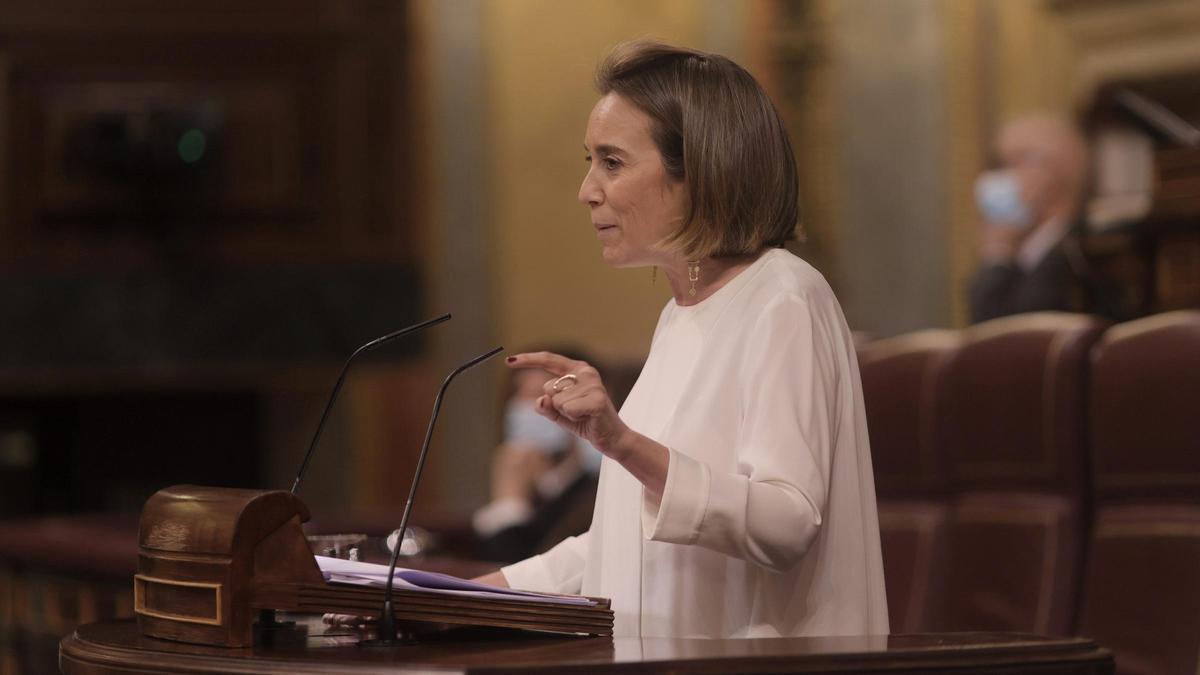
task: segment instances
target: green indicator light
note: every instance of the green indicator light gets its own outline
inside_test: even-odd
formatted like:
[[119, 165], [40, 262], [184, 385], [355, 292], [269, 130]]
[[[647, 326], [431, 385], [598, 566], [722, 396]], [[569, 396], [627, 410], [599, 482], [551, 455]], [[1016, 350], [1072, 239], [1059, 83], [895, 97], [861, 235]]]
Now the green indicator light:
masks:
[[205, 152], [207, 143], [206, 135], [198, 129], [190, 129], [180, 136], [177, 147], [180, 158], [186, 163], [191, 164], [196, 162], [202, 158]]

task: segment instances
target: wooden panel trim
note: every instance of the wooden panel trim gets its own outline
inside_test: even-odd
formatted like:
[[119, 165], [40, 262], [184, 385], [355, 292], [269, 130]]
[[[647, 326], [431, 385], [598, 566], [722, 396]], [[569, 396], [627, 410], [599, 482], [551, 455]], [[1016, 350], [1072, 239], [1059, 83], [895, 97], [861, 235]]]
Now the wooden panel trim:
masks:
[[[140, 574], [134, 574], [134, 613], [161, 619], [190, 623], [218, 626], [224, 625], [221, 598], [222, 583], [212, 582], [202, 582], [182, 581], [149, 576]], [[211, 618], [194, 616], [165, 612], [147, 608], [145, 604], [145, 585], [150, 583], [168, 586], [211, 589], [214, 593], [215, 603], [215, 616]]]

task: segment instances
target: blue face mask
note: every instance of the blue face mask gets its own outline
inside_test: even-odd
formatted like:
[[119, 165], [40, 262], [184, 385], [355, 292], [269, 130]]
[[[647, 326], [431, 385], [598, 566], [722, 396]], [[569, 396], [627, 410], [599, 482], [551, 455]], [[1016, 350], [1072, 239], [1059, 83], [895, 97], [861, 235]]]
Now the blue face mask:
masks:
[[537, 413], [531, 401], [514, 400], [508, 403], [505, 414], [505, 441], [531, 446], [546, 454], [554, 454], [570, 449], [574, 442], [574, 435], [557, 424]]
[[978, 177], [975, 187], [975, 195], [978, 207], [985, 220], [992, 224], [1016, 228], [1028, 227], [1032, 220], [1030, 209], [1021, 196], [1020, 185], [1015, 174], [1010, 171], [988, 171]]

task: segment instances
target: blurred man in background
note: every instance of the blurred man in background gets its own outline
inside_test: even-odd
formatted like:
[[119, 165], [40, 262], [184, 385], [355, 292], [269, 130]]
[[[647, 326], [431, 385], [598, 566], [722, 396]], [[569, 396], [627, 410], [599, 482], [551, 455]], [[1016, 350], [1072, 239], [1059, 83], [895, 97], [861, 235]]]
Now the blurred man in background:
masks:
[[[601, 458], [599, 450], [534, 411], [534, 401], [544, 393], [543, 385], [554, 377], [543, 371], [532, 369], [513, 372], [505, 411], [503, 440], [495, 451], [491, 472], [492, 500], [474, 514], [472, 526], [478, 541], [478, 554], [485, 559], [497, 562], [514, 562], [541, 551], [566, 536], [578, 534], [586, 530], [590, 522]], [[577, 349], [564, 350], [581, 361], [587, 357]]]
[[1076, 127], [1063, 118], [1042, 114], [1019, 117], [1006, 124], [996, 140], [994, 168], [980, 175], [976, 183], [976, 201], [982, 218], [980, 242], [981, 266], [971, 283], [969, 300], [972, 323], [1023, 312], [1050, 310], [1077, 311], [1083, 309], [1081, 290], [1090, 274], [1073, 232], [1079, 227], [1088, 174], [1089, 158], [1085, 139]]

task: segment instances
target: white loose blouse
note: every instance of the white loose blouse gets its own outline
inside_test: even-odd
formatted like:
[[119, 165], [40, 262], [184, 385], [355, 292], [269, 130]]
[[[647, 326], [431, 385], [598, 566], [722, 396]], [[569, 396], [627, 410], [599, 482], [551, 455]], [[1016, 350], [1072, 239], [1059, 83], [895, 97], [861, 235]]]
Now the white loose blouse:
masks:
[[770, 249], [711, 296], [690, 307], [669, 301], [660, 316], [645, 367], [619, 413], [629, 427], [669, 448], [669, 467], [662, 499], [655, 499], [617, 461], [604, 458], [591, 528], [546, 552], [502, 569], [506, 580], [514, 588], [611, 598], [617, 636], [705, 637], [710, 638], [887, 634], [888, 623], [873, 477], [860, 378], [851, 335], [837, 301], [821, 274], [784, 249]]

